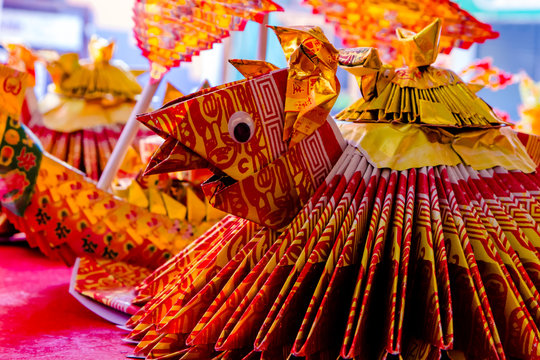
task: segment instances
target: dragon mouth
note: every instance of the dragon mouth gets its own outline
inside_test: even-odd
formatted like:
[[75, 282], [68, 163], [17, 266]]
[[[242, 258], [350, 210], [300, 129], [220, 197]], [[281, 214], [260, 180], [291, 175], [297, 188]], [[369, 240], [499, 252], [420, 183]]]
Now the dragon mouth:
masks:
[[210, 199], [230, 186], [238, 182], [237, 180], [222, 172], [218, 172], [220, 173], [215, 173], [203, 183], [202, 182], [201, 186], [206, 197]]

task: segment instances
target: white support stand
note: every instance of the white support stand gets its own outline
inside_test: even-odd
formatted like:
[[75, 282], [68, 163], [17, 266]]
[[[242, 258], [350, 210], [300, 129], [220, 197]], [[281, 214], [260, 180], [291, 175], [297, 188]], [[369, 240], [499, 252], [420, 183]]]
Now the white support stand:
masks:
[[102, 174], [98, 182], [97, 187], [102, 190], [108, 191], [115, 176], [127, 152], [128, 148], [132, 143], [140, 126], [136, 119], [137, 115], [147, 111], [153, 96], [159, 86], [160, 80], [155, 80], [147, 83], [134, 107], [132, 112], [121, 134]]

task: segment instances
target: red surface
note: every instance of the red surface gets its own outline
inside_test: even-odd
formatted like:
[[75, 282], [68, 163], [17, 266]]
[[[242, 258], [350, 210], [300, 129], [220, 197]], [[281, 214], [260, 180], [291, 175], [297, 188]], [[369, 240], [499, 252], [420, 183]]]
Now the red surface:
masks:
[[132, 353], [132, 348], [121, 341], [125, 332], [95, 315], [77, 302], [68, 292], [71, 269], [62, 264], [48, 259], [36, 250], [30, 249], [24, 245], [0, 244], [0, 359], [79, 359], [125, 359], [125, 356]]

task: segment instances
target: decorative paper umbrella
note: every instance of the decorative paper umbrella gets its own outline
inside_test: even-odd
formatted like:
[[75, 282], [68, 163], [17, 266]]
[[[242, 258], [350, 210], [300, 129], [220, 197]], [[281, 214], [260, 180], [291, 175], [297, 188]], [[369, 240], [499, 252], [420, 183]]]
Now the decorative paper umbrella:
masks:
[[[283, 359], [291, 354], [309, 359], [344, 358], [370, 359], [398, 355], [404, 358], [453, 358], [490, 359], [539, 357], [540, 309], [538, 305], [540, 231], [538, 214], [540, 182], [535, 165], [514, 132], [506, 127], [476, 95], [451, 71], [431, 67], [437, 52], [437, 22], [429, 30], [403, 39], [416, 62], [413, 67], [395, 70], [380, 64], [368, 48], [344, 52], [339, 61], [359, 76], [365, 100], [341, 114], [356, 114], [352, 121], [339, 126], [350, 142], [336, 159], [331, 143], [340, 143], [338, 134], [331, 131], [333, 121], [321, 107], [326, 95], [337, 92], [327, 81], [325, 69], [335, 71], [338, 54], [317, 29], [276, 29], [291, 65], [289, 70], [280, 70], [187, 97], [139, 119], [165, 137], [174, 137], [210, 164], [222, 182], [208, 195], [238, 204], [228, 211], [255, 219], [245, 205], [269, 212], [274, 204], [259, 203], [259, 191], [276, 200], [276, 208], [303, 206], [290, 221], [287, 215], [267, 220], [259, 211], [257, 221], [279, 230], [230, 217], [150, 276], [141, 287], [140, 301], [151, 300], [130, 320], [131, 339], [139, 342], [136, 351], [150, 358]], [[317, 128], [293, 146], [282, 140], [287, 128], [285, 110], [299, 92], [309, 99], [292, 120], [295, 124], [307, 113], [318, 121], [302, 121]], [[218, 141], [231, 144], [228, 156], [218, 157], [205, 150], [203, 135], [211, 121]], [[207, 114], [196, 105], [228, 99], [240, 93], [245, 102], [231, 102], [229, 108]], [[310, 177], [302, 178], [301, 173], [324, 174], [318, 188], [309, 188]], [[241, 160], [246, 172], [234, 174], [226, 165]], [[290, 185], [300, 192], [307, 189], [308, 196], [287, 197]], [[270, 155], [246, 157], [254, 143], [264, 147], [255, 153]], [[246, 124], [249, 136], [238, 136], [237, 123]], [[414, 46], [428, 42], [432, 44], [430, 54]], [[261, 111], [277, 115], [275, 120], [259, 116]], [[203, 132], [190, 139], [192, 125]], [[240, 113], [243, 118], [230, 124]]]
[[189, 61], [201, 51], [209, 49], [216, 43], [229, 36], [230, 31], [236, 31], [243, 30], [248, 20], [252, 20], [262, 22], [266, 13], [273, 11], [282, 11], [281, 7], [270, 0], [255, 1], [251, 0], [204, 1], [196, 0], [183, 1], [179, 2], [167, 0], [137, 0], [134, 5], [134, 34], [139, 47], [150, 62], [151, 72], [151, 77], [131, 115], [105, 170], [98, 183], [99, 188], [107, 190], [113, 179], [137, 130], [136, 115], [147, 110], [150, 101], [163, 75], [171, 68], [178, 66], [182, 62]]
[[377, 47], [382, 51], [381, 55], [388, 61], [399, 59], [396, 49], [397, 38], [395, 33], [397, 29], [402, 27], [414, 31], [419, 31], [429, 24], [436, 17], [442, 19], [444, 25], [441, 37], [441, 47], [443, 52], [447, 53], [454, 47], [467, 49], [473, 44], [498, 37], [498, 33], [492, 30], [490, 25], [479, 21], [470, 14], [462, 9], [455, 3], [449, 0], [434, 1], [428, 0], [415, 1], [401, 0], [355, 0], [351, 1], [331, 0], [305, 0], [305, 2], [313, 7], [313, 11], [324, 15], [327, 21], [335, 26], [338, 35], [342, 38], [345, 45], [349, 47], [365, 46], [370, 47]]

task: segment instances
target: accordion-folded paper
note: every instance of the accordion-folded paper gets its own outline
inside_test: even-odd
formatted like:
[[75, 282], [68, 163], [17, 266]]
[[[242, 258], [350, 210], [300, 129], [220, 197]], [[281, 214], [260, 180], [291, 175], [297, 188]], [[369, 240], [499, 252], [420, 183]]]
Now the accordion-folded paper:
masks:
[[[340, 126], [350, 142], [339, 150], [311, 195], [296, 202], [300, 205], [294, 216], [274, 229], [259, 218], [249, 217], [234, 209], [228, 211], [248, 219], [228, 216], [154, 272], [138, 286], [137, 304], [144, 305], [126, 324], [132, 330], [127, 339], [137, 342], [135, 354], [146, 358], [219, 359], [280, 359], [298, 357], [309, 359], [384, 359], [393, 356], [410, 359], [529, 359], [539, 357], [540, 325], [539, 291], [540, 247], [540, 179], [534, 170], [539, 163], [538, 138], [519, 134], [511, 138], [502, 136], [503, 122], [463, 103], [475, 121], [450, 125], [422, 122], [424, 115], [436, 116], [439, 107], [431, 106], [411, 124], [404, 116], [392, 124], [376, 111], [376, 124], [357, 124], [370, 109], [357, 109], [359, 118]], [[193, 135], [181, 151], [192, 152], [212, 166], [217, 176], [236, 175], [239, 184], [244, 180], [233, 172], [241, 169], [230, 154], [232, 171], [214, 159], [220, 158], [200, 144], [211, 140], [198, 131], [208, 120], [206, 110], [233, 124], [239, 102], [218, 92], [226, 90], [231, 94], [249, 94], [243, 99], [251, 99], [247, 87], [256, 88], [257, 82], [273, 81], [286, 70], [279, 70], [180, 99], [163, 109], [139, 118], [163, 137], [179, 139], [185, 133]], [[399, 169], [374, 165], [353, 128], [363, 125], [415, 127], [429, 144], [453, 145], [445, 150], [454, 163], [421, 164], [422, 154], [418, 153], [417, 165]], [[416, 75], [408, 82], [415, 90], [422, 81], [450, 90], [460, 80], [448, 71], [431, 69], [422, 57], [416, 67], [403, 69], [403, 73]], [[376, 77], [365, 88], [370, 88], [368, 101], [398, 102], [397, 110], [408, 107], [385, 76]], [[496, 153], [503, 147], [507, 157], [485, 168], [472, 166], [459, 154]], [[349, 54], [349, 59], [369, 56], [355, 75], [367, 76], [388, 70], [368, 50], [358, 54]], [[226, 192], [235, 182], [225, 182], [222, 186], [223, 199], [238, 204], [240, 199], [255, 197], [249, 192]], [[391, 145], [392, 138], [372, 134], [369, 127], [363, 127], [363, 137], [373, 136], [381, 150]], [[469, 131], [484, 132], [495, 147], [479, 145]], [[330, 132], [324, 138], [306, 137], [295, 146], [318, 141], [326, 145]], [[272, 121], [267, 116], [253, 123], [256, 131]], [[334, 123], [323, 111], [319, 130]], [[271, 91], [261, 92], [257, 102], [275, 99]], [[313, 158], [300, 154], [290, 160], [298, 165]], [[414, 140], [401, 143], [404, 152], [415, 148]], [[232, 145], [235, 155], [251, 145], [249, 137], [242, 148]], [[229, 131], [227, 126], [218, 125], [218, 137]], [[389, 96], [381, 97], [386, 86], [393, 89]], [[280, 187], [274, 187], [272, 196], [279, 198]], [[291, 203], [278, 203], [284, 212]], [[277, 139], [268, 149], [281, 146]], [[508, 159], [523, 167], [513, 168]], [[454, 99], [460, 99], [464, 93], [457, 92]], [[306, 41], [301, 34], [296, 44]], [[399, 151], [390, 155], [398, 160]], [[294, 146], [284, 151], [294, 152]]]

